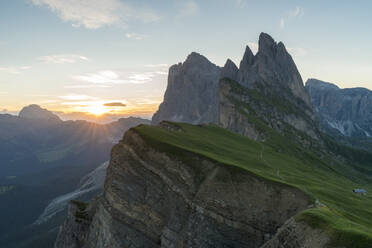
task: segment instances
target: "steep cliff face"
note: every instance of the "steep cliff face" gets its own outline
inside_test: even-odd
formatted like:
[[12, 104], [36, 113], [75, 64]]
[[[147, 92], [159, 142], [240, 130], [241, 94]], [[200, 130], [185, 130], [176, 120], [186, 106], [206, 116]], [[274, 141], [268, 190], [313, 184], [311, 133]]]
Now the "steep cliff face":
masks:
[[372, 92], [367, 89], [361, 88], [341, 89], [333, 84], [314, 79], [309, 79], [306, 83], [306, 87], [311, 97], [311, 100], [316, 109], [319, 116], [325, 126], [338, 132], [339, 135], [362, 137], [372, 137]]
[[247, 46], [243, 59], [240, 64], [238, 75], [238, 82], [247, 88], [268, 92], [274, 92], [284, 97], [291, 102], [293, 102], [291, 98], [286, 96], [285, 92], [289, 90], [293, 95], [295, 97], [302, 100], [307, 107], [311, 108], [311, 104], [309, 96], [304, 87], [302, 79], [292, 58], [282, 42], [276, 43], [272, 37], [265, 33], [261, 33], [259, 39], [259, 48], [257, 53], [254, 57], [251, 51]]
[[174, 65], [169, 69], [168, 84], [164, 97], [163, 103], [159, 106], [159, 110], [154, 115], [152, 120], [153, 124], [157, 124], [163, 120], [192, 123], [192, 124], [216, 122], [218, 114], [218, 101], [217, 97], [218, 81], [221, 72], [220, 68], [212, 63], [202, 55], [195, 53], [191, 53], [187, 58], [185, 62]]
[[282, 43], [276, 43], [269, 35], [262, 33], [259, 39], [259, 49], [257, 54], [253, 55], [252, 51], [247, 47], [239, 68], [235, 75], [232, 73], [224, 75], [232, 75], [221, 79], [219, 85], [219, 124], [224, 127], [254, 139], [265, 139], [263, 130], [259, 126], [258, 120], [276, 131], [280, 133], [288, 132], [291, 127], [306, 134], [315, 140], [319, 140], [319, 134], [317, 121], [307, 92], [294, 62]]
[[[153, 125], [163, 120], [169, 120], [194, 124], [207, 123], [214, 123], [238, 133], [254, 138], [260, 138], [260, 130], [246, 117], [246, 113], [255, 114], [257, 118], [264, 119], [269, 126], [280, 132], [286, 132], [289, 126], [306, 134], [317, 141], [319, 137], [318, 125], [309, 95], [304, 86], [302, 79], [292, 58], [282, 42], [277, 43], [267, 34], [261, 33], [259, 40], [259, 50], [255, 56], [247, 45], [239, 69], [229, 58], [223, 68], [219, 69], [205, 58], [195, 53], [191, 54], [185, 62], [171, 67], [169, 77], [167, 90], [165, 94], [164, 101], [160, 106], [158, 111], [153, 118]], [[249, 105], [250, 111], [245, 107]]]
[[[127, 133], [122, 141], [114, 147], [105, 185], [105, 192], [102, 198], [94, 203], [96, 210], [87, 229], [85, 221], [80, 225], [73, 221], [76, 214], [70, 214], [58, 238], [55, 248], [80, 247], [100, 248], [131, 247], [260, 247], [275, 236], [278, 228], [294, 215], [310, 206], [311, 201], [302, 191], [283, 184], [268, 181], [236, 167], [223, 165], [192, 153], [183, 154], [187, 157], [183, 161], [173, 155], [158, 151], [135, 131], [131, 130]], [[75, 243], [71, 244], [72, 236], [76, 235]]]
[[[277, 96], [275, 92], [245, 88], [235, 81], [225, 78], [220, 81], [219, 88], [219, 97], [220, 101], [219, 114], [219, 124], [223, 127], [256, 140], [265, 140], [270, 136], [270, 132], [267, 127], [282, 135], [289, 133], [296, 136], [296, 140], [300, 141], [305, 146], [309, 145], [309, 140], [314, 140], [320, 144], [322, 143], [318, 123], [314, 115], [312, 108], [308, 107], [301, 99], [297, 98], [288, 91]], [[285, 99], [292, 97], [291, 101]]]
[[264, 244], [261, 248], [300, 248], [298, 247], [309, 248], [328, 247], [328, 245], [331, 241], [329, 236], [324, 230], [320, 229], [313, 229], [308, 225], [302, 222], [296, 222], [292, 217], [280, 228], [275, 236], [269, 241]]

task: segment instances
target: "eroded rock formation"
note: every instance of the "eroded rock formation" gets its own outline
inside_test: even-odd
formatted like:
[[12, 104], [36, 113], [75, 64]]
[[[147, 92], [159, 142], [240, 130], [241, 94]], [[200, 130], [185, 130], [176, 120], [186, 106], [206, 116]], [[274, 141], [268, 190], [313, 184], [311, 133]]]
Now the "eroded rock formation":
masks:
[[79, 247], [89, 248], [156, 247], [260, 247], [274, 237], [278, 229], [288, 220], [299, 212], [309, 207], [311, 201], [307, 195], [295, 188], [263, 179], [237, 167], [220, 164], [191, 153], [187, 153], [187, 159], [183, 161], [173, 155], [158, 151], [133, 129], [127, 132], [123, 140], [114, 147], [105, 185], [104, 195], [88, 207], [86, 213], [75, 207], [70, 209], [69, 218], [64, 225], [56, 243], [56, 248]]

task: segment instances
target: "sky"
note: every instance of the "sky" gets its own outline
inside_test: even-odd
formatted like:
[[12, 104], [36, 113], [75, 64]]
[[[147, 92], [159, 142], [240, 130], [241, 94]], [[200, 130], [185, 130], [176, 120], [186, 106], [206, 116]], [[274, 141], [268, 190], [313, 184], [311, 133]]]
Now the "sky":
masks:
[[372, 32], [371, 1], [330, 0], [326, 1], [266, 0], [256, 1], [242, 0], [75, 0], [0, 0], [0, 93], [0, 113], [16, 113], [25, 105], [38, 104], [57, 113], [65, 119], [78, 119], [101, 116], [138, 116], [150, 118], [162, 100], [167, 84], [167, 73], [170, 65], [184, 61], [188, 54], [194, 51], [201, 53], [214, 63], [222, 67], [228, 57], [239, 64], [247, 44], [256, 51], [259, 33], [267, 32], [277, 41], [282, 41], [295, 60], [304, 82], [309, 78], [315, 78], [337, 84], [340, 88], [359, 87], [372, 88]]

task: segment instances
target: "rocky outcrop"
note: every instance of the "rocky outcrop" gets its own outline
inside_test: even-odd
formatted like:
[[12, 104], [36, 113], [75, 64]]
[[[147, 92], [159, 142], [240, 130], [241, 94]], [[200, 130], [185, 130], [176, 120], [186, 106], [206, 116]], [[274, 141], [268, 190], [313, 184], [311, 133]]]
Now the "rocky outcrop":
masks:
[[302, 100], [307, 106], [311, 107], [310, 98], [304, 87], [302, 79], [292, 58], [282, 42], [276, 43], [272, 37], [265, 33], [261, 33], [259, 39], [259, 46], [258, 53], [254, 56], [249, 48], [247, 48], [239, 69], [239, 76], [238, 82], [244, 86], [250, 88], [258, 89], [267, 88], [266, 90], [281, 92], [289, 89], [295, 97]]
[[[265, 131], [260, 127], [259, 122], [282, 134], [289, 132], [293, 129], [305, 134], [315, 140], [320, 141], [320, 136], [318, 122], [309, 97], [299, 73], [294, 62], [282, 42], [276, 43], [269, 35], [262, 33], [259, 40], [259, 49], [257, 54], [253, 55], [252, 51], [247, 47], [238, 71], [237, 80], [232, 77], [226, 77], [221, 79], [219, 83], [219, 124], [224, 127], [236, 132], [254, 139], [265, 139], [264, 135]], [[296, 134], [300, 140], [301, 135]]]
[[90, 223], [82, 222], [81, 227], [76, 223], [74, 215], [70, 214], [59, 235], [55, 248], [80, 247], [88, 248], [145, 247], [260, 247], [273, 238], [284, 223], [299, 212], [309, 207], [311, 200], [301, 190], [282, 184], [266, 180], [237, 167], [220, 164], [192, 153], [184, 154], [187, 159], [181, 160], [170, 153], [160, 152], [133, 129], [126, 133], [122, 141], [113, 148], [103, 196], [86, 209], [96, 209], [92, 215], [87, 214]]
[[93, 215], [95, 212], [97, 203], [93, 200], [89, 205], [85, 203], [76, 201], [71, 201], [68, 211], [68, 215], [65, 223], [61, 226], [59, 234], [55, 243], [55, 247], [78, 248], [83, 247], [88, 237], [89, 230]]
[[359, 88], [341, 89], [333, 84], [314, 79], [309, 79], [306, 83], [306, 88], [311, 96], [311, 100], [322, 122], [326, 128], [335, 131], [340, 135], [360, 137], [372, 137], [372, 91], [364, 88]]
[[234, 63], [234, 62], [229, 59], [228, 59], [225, 64], [222, 70], [220, 78], [229, 78], [233, 80], [237, 80], [239, 70], [237, 66]]
[[205, 57], [197, 53], [191, 53], [187, 58], [185, 62], [174, 65], [169, 69], [168, 81], [168, 85], [164, 96], [164, 100], [159, 107], [159, 109], [154, 115], [152, 121], [154, 125], [164, 120], [180, 122], [185, 122], [193, 124], [216, 122], [218, 114], [218, 101], [217, 97], [218, 81], [221, 72], [220, 68], [212, 63]]
[[291, 218], [280, 228], [275, 236], [269, 241], [264, 244], [261, 248], [297, 248], [301, 247], [303, 248], [328, 247], [328, 245], [331, 241], [329, 236], [324, 230], [320, 229], [314, 229], [310, 227], [310, 226], [303, 222], [296, 222], [294, 218]]
[[49, 111], [46, 109], [41, 108], [39, 105], [33, 104], [28, 106], [27, 106], [22, 109], [19, 114], [19, 117], [25, 119], [43, 120], [50, 121], [61, 121], [61, 119], [56, 115], [50, 111]]
[[[221, 70], [199, 54], [192, 53], [183, 64], [173, 65], [170, 70], [167, 90], [165, 94], [164, 101], [160, 106], [158, 111], [153, 118], [153, 125], [163, 120], [167, 120], [194, 124], [207, 123], [216, 123], [235, 132], [257, 139], [259, 132], [242, 111], [246, 113], [254, 111], [256, 116], [265, 119], [270, 127], [282, 133], [288, 131], [283, 129], [288, 125], [306, 134], [315, 140], [319, 140], [319, 135], [317, 119], [312, 106], [309, 95], [305, 88], [301, 77], [293, 60], [282, 42], [277, 43], [267, 34], [261, 33], [259, 40], [259, 48], [256, 56], [252, 53], [251, 49], [247, 46], [239, 68], [229, 59]], [[228, 89], [227, 82], [238, 83], [233, 88], [238, 90], [233, 93]], [[250, 105], [251, 111], [246, 108], [241, 108]]]

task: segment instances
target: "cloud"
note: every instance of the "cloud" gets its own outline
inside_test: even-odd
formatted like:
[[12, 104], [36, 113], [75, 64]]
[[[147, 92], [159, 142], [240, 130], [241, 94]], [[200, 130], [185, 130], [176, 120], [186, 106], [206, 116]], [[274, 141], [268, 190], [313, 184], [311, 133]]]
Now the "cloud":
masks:
[[105, 103], [104, 106], [109, 107], [126, 107], [126, 104], [125, 104], [121, 102], [113, 102], [109, 103]]
[[236, 7], [237, 6], [242, 8], [246, 6], [247, 2], [247, 0], [235, 0]]
[[196, 14], [200, 11], [200, 9], [197, 3], [193, 0], [189, 0], [182, 2], [182, 3], [179, 8], [181, 9], [178, 15], [178, 17], [182, 17], [180, 18], [192, 16]]
[[148, 37], [147, 35], [135, 33], [127, 33], [126, 36], [128, 39], [141, 40], [142, 40]]
[[303, 17], [305, 13], [303, 8], [299, 6], [298, 6], [293, 10], [289, 11], [285, 16], [280, 19], [280, 23], [279, 24], [281, 29], [284, 29], [286, 25], [286, 23], [294, 20], [294, 19]]
[[0, 72], [4, 72], [12, 74], [19, 74], [23, 71], [28, 70], [32, 68], [31, 66], [27, 66], [15, 67], [12, 66], [8, 67], [0, 67]]
[[151, 11], [135, 8], [124, 2], [119, 0], [31, 0], [34, 5], [47, 7], [54, 13], [55, 13], [64, 21], [72, 22], [72, 27], [78, 27], [82, 26], [89, 29], [96, 29], [104, 26], [119, 25], [125, 27], [130, 20], [140, 20], [144, 22], [150, 22], [158, 20], [159, 18], [156, 14]]
[[302, 17], [304, 14], [304, 9], [301, 7], [297, 6], [294, 11], [291, 11], [289, 15], [292, 17]]
[[248, 46], [249, 46], [251, 50], [254, 54], [257, 53], [259, 47], [258, 43], [252, 42], [248, 42]]
[[88, 61], [90, 60], [86, 57], [81, 55], [71, 54], [61, 54], [57, 55], [53, 55], [43, 56], [36, 59], [45, 63], [54, 64], [71, 64], [76, 63], [80, 61]]
[[64, 88], [67, 89], [81, 89], [98, 88], [108, 88], [111, 86], [107, 85], [92, 84], [88, 84], [82, 85], [83, 84], [78, 85], [74, 84], [76, 85], [65, 85]]
[[110, 70], [103, 70], [105, 71], [100, 71], [96, 73], [87, 74], [85, 75], [75, 76], [73, 77], [75, 80], [92, 83], [97, 84], [121, 84], [126, 82], [118, 77], [120, 76], [115, 72]]
[[63, 100], [76, 101], [93, 100], [96, 100], [97, 98], [91, 96], [83, 95], [74, 94], [70, 94], [70, 95], [59, 96], [59, 98], [63, 99]]
[[145, 67], [154, 68], [160, 68], [158, 67], [162, 68], [166, 67], [167, 69], [169, 66], [169, 64], [164, 64], [166, 63], [162, 64], [149, 64], [145, 65]]
[[[149, 72], [131, 73], [119, 72], [111, 70], [97, 71], [99, 72], [82, 75], [73, 76], [73, 79], [82, 82], [94, 84], [99, 85], [106, 85], [107, 88], [114, 85], [123, 84], [142, 84], [150, 82], [158, 75], [166, 75], [167, 72], [159, 69], [155, 71]], [[70, 87], [72, 86], [67, 86]]]

